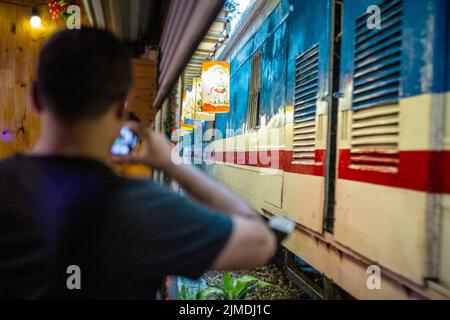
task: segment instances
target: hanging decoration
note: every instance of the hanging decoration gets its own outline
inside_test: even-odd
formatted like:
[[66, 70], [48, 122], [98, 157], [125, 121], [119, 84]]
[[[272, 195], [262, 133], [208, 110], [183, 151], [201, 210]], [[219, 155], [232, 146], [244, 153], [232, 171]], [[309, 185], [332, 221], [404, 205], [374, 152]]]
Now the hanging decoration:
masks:
[[181, 118], [184, 119], [192, 119], [193, 112], [194, 106], [194, 101], [191, 87], [185, 91], [185, 92], [183, 96], [182, 103], [182, 109]]
[[194, 130], [195, 126], [192, 119], [193, 118], [194, 108], [194, 95], [192, 91], [192, 88], [188, 88], [185, 92], [183, 96], [182, 103], [182, 111], [180, 125], [180, 129], [181, 129], [186, 132], [190, 132]]
[[230, 72], [229, 63], [224, 61], [207, 61], [202, 63], [202, 105], [201, 109], [203, 112], [216, 113], [225, 113], [229, 112], [230, 106], [229, 102], [230, 82]]
[[203, 102], [203, 98], [202, 81], [200, 77], [198, 78], [194, 78], [193, 81], [193, 86], [192, 90], [194, 98], [194, 110], [192, 119], [194, 120], [205, 121], [214, 121], [215, 119], [215, 115], [211, 113], [203, 112], [202, 108]]
[[73, 0], [54, 0], [48, 2], [49, 10], [53, 20], [60, 18], [62, 18], [66, 21], [73, 13], [71, 13], [67, 12], [68, 7], [76, 2]]

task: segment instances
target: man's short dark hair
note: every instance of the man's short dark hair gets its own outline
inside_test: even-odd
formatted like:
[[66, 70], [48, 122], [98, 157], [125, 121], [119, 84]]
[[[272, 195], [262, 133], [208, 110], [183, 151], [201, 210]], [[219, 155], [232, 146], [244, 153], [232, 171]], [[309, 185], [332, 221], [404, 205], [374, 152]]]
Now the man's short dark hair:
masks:
[[72, 122], [97, 117], [105, 113], [112, 104], [125, 96], [129, 90], [132, 82], [130, 57], [127, 48], [108, 31], [91, 28], [83, 28], [79, 30], [68, 30], [60, 32], [51, 37], [42, 49], [39, 58], [37, 74], [37, 82], [40, 96], [46, 108], [61, 120]]

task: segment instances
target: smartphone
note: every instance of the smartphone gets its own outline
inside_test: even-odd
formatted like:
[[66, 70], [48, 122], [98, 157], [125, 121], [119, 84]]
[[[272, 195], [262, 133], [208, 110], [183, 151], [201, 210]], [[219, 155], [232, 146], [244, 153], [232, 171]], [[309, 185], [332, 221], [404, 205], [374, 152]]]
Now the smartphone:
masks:
[[111, 149], [111, 153], [114, 155], [120, 156], [129, 155], [136, 146], [138, 142], [138, 138], [137, 136], [133, 131], [126, 127], [123, 127], [120, 132], [120, 136], [115, 140]]

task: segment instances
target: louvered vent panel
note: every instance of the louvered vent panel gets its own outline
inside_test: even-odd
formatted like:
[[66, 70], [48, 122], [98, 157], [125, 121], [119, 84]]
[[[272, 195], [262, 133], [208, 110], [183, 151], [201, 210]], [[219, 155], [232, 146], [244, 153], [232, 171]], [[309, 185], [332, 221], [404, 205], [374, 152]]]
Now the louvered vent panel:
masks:
[[387, 172], [397, 172], [398, 161], [399, 109], [398, 105], [400, 89], [401, 70], [402, 24], [402, 15], [403, 11], [402, 0], [388, 0], [380, 3], [381, 15], [381, 29], [369, 30], [366, 25], [368, 14], [363, 15], [356, 20], [355, 33], [354, 79], [353, 104], [352, 133], [352, 146], [350, 163], [353, 168], [366, 169]]
[[302, 163], [313, 164], [315, 155], [316, 116], [316, 109], [319, 85], [319, 48], [316, 43], [312, 48], [300, 55], [296, 59], [296, 66], [294, 100], [294, 124], [293, 141], [294, 161]]

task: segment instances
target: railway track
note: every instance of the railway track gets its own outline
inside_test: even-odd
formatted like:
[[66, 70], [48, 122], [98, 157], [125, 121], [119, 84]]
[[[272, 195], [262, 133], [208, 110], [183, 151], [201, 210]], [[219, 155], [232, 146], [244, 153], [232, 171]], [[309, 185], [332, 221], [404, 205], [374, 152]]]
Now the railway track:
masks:
[[346, 292], [340, 288], [329, 279], [309, 265], [304, 261], [297, 257], [284, 247], [281, 247], [273, 258], [273, 262], [280, 268], [281, 268], [287, 277], [295, 284], [301, 288], [310, 299], [317, 300], [344, 300], [355, 299]]

